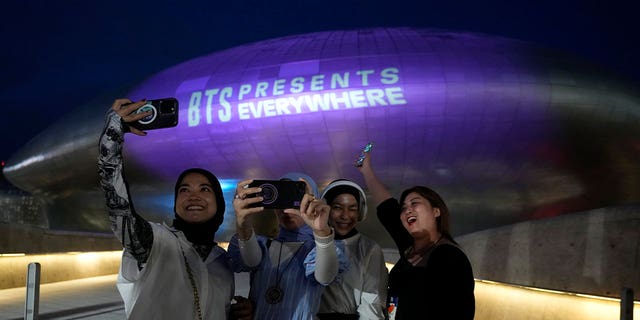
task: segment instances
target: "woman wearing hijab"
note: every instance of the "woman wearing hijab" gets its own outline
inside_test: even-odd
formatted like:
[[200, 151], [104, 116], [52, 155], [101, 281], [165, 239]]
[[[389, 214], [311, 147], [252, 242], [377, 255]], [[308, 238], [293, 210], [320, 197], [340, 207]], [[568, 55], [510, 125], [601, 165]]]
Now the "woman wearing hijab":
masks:
[[[147, 115], [146, 113], [133, 114], [145, 101], [133, 103], [128, 99], [117, 99], [108, 114], [104, 131], [100, 138], [98, 165], [101, 185], [105, 195], [112, 230], [123, 245], [124, 249], [117, 285], [125, 304], [125, 311], [128, 319], [227, 319], [232, 308], [231, 303], [234, 292], [234, 279], [227, 253], [215, 243], [214, 236], [224, 218], [225, 204], [219, 180], [210, 172], [199, 168], [188, 169], [181, 173], [175, 185], [174, 209], [175, 217], [172, 226], [147, 221], [137, 214], [130, 199], [128, 185], [124, 177], [122, 152], [124, 133], [128, 130], [137, 135], [146, 135], [146, 133], [126, 125]], [[246, 315], [250, 320], [251, 304], [240, 297], [235, 298], [240, 302], [233, 309], [241, 309], [234, 316]]]
[[264, 207], [254, 207], [250, 205], [262, 202], [263, 197], [249, 197], [262, 189], [258, 187], [248, 187], [252, 180], [243, 181], [238, 184], [233, 204], [236, 212], [237, 230], [230, 243], [229, 250], [235, 272], [251, 271], [251, 285], [249, 297], [255, 307], [255, 319], [283, 320], [300, 319], [313, 319], [318, 310], [321, 295], [325, 286], [332, 282], [338, 273], [345, 270], [347, 262], [342, 249], [334, 241], [334, 233], [328, 224], [329, 207], [321, 200], [316, 199], [317, 189], [312, 179], [303, 174], [292, 173], [282, 176], [282, 180], [305, 181], [308, 187], [307, 192], [302, 199], [299, 210], [295, 209], [276, 210], [279, 227], [279, 234], [274, 240], [255, 234], [250, 219], [253, 214], [264, 214]]
[[387, 281], [387, 273], [381, 248], [376, 242], [358, 232], [355, 226], [366, 218], [367, 210], [367, 203], [364, 191], [358, 184], [348, 180], [340, 179], [332, 182], [324, 189], [322, 197], [330, 207], [329, 223], [335, 229], [335, 239], [344, 241], [346, 252], [349, 259], [349, 269], [341, 275], [340, 281], [336, 281], [327, 287], [323, 293], [318, 316], [320, 320], [345, 319], [385, 319], [386, 313]]

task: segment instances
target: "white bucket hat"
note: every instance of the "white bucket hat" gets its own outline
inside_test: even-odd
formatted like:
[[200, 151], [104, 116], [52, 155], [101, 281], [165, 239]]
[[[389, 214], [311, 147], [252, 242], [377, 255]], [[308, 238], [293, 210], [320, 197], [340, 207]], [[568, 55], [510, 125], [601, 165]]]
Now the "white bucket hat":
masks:
[[338, 179], [340, 180], [335, 180], [328, 185], [323, 191], [321, 198], [327, 200], [326, 198], [332, 189], [343, 186], [352, 188], [356, 190], [359, 195], [359, 199], [355, 199], [358, 201], [359, 205], [358, 221], [362, 221], [366, 218], [367, 212], [367, 203], [366, 196], [363, 189], [357, 184], [349, 180], [343, 179]]

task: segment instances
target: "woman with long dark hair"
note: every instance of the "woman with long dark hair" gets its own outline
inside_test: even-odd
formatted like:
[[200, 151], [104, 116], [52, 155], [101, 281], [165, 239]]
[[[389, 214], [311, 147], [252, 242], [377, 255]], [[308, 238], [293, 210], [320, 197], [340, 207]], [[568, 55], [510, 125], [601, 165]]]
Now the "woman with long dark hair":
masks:
[[475, 310], [474, 283], [472, 269], [468, 259], [451, 235], [449, 227], [449, 210], [441, 196], [426, 186], [417, 186], [404, 190], [399, 201], [393, 198], [386, 188], [378, 179], [371, 166], [370, 153], [367, 153], [360, 170], [377, 206], [377, 213], [379, 220], [392, 237], [399, 251], [400, 258], [390, 272], [389, 277], [388, 308], [390, 318], [401, 319], [473, 319]]

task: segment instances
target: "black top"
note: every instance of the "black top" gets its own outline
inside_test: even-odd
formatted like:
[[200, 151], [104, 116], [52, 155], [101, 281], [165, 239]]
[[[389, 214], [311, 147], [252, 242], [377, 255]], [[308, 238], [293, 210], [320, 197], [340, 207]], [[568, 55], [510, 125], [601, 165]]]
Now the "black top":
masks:
[[396, 319], [473, 319], [475, 310], [474, 283], [472, 270], [469, 260], [461, 249], [454, 243], [444, 238], [435, 245], [424, 261], [415, 266], [406, 260], [405, 252], [413, 243], [413, 239], [403, 226], [400, 217], [401, 207], [396, 199], [390, 198], [379, 205], [377, 209], [378, 218], [394, 240], [398, 248], [401, 258], [392, 269], [389, 275], [389, 301], [397, 303]]

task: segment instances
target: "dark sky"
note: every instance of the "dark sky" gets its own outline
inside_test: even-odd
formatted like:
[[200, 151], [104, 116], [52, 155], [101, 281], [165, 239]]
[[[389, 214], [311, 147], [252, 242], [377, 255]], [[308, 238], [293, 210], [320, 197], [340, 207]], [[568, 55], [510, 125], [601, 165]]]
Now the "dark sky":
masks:
[[329, 0], [316, 1], [308, 0], [293, 1], [287, 0], [255, 1], [235, 0], [159, 1], [111, 0], [56, 0], [36, 1], [4, 1], [0, 10], [0, 38], [2, 42], [0, 53], [0, 102], [2, 102], [0, 160], [7, 160], [13, 153], [37, 134], [77, 106], [101, 96], [110, 96], [140, 82], [150, 75], [186, 60], [238, 45], [281, 36], [319, 31], [373, 27], [398, 27], [409, 26], [485, 33], [523, 40], [575, 53], [640, 83], [640, 42], [637, 5], [632, 1], [512, 1], [485, 0], [481, 1]]

